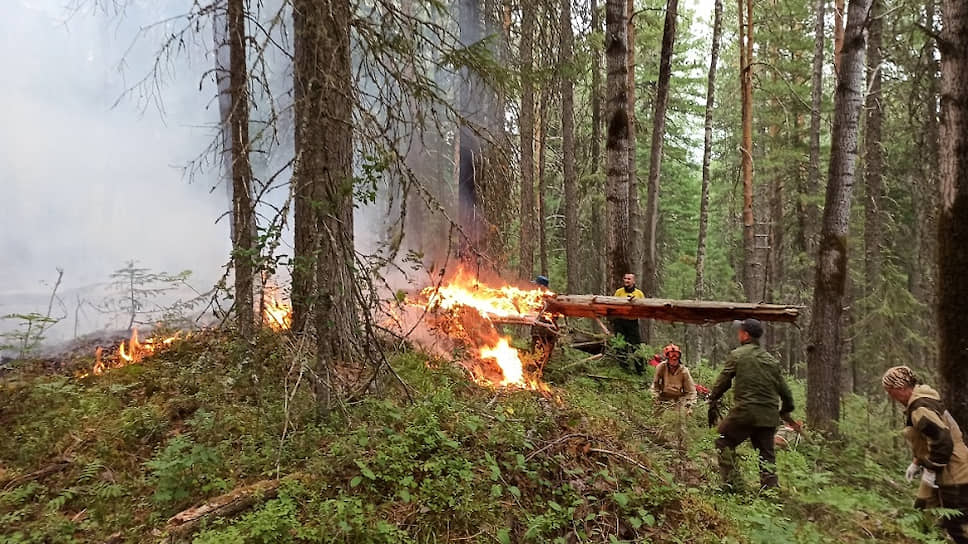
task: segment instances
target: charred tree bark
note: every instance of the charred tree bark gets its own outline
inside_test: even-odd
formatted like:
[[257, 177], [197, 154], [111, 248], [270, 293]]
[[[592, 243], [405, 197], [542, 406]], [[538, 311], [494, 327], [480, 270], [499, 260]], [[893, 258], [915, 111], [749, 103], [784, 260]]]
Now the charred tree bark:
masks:
[[808, 354], [807, 417], [812, 426], [825, 430], [833, 430], [840, 413], [840, 400], [843, 305], [847, 279], [847, 235], [858, 145], [858, 126], [864, 94], [865, 36], [864, 27], [871, 0], [853, 0], [850, 5], [844, 42], [842, 72], [836, 87], [828, 181], [816, 273], [816, 278]]
[[883, 183], [882, 179], [883, 163], [882, 136], [883, 103], [881, 95], [882, 79], [881, 73], [882, 13], [882, 0], [872, 0], [868, 38], [867, 57], [867, 68], [868, 78], [866, 103], [864, 172], [865, 190], [865, 219], [864, 234], [865, 256], [865, 297], [875, 296], [879, 291], [881, 272], [881, 234], [883, 227], [881, 212], [883, 196]]
[[941, 205], [938, 236], [938, 291], [944, 295], [939, 297], [938, 320], [941, 387], [945, 405], [962, 428], [968, 428], [968, 336], [965, 332], [964, 318], [968, 296], [968, 3], [962, 0], [942, 0], [941, 68], [941, 88], [940, 175]]
[[[715, 103], [715, 83], [722, 28], [722, 0], [715, 0], [714, 9], [713, 31], [711, 49], [710, 62], [707, 79], [707, 87], [704, 126], [704, 143], [702, 165], [702, 174], [698, 237], [696, 263], [696, 274], [694, 288], [694, 299], [703, 300], [705, 296], [704, 284], [706, 245], [706, 241], [708, 230], [709, 187], [711, 175], [710, 168], [712, 145], [713, 110]], [[695, 347], [692, 351], [695, 357], [694, 361], [698, 363], [701, 359], [703, 344], [703, 335], [701, 330], [695, 330]]]
[[[573, 71], [573, 38], [571, 16], [571, 0], [560, 0], [559, 58], [560, 74], [562, 145], [565, 220], [566, 282], [568, 292], [579, 292], [579, 252], [580, 236], [577, 174], [575, 164], [574, 90], [572, 77]], [[597, 160], [597, 150], [593, 150], [593, 162]], [[592, 71], [598, 72], [597, 65]]]
[[[250, 340], [253, 336], [255, 323], [254, 302], [255, 222], [254, 207], [252, 199], [252, 171], [249, 157], [250, 143], [248, 130], [249, 118], [249, 103], [248, 74], [246, 60], [245, 7], [243, 0], [228, 0], [224, 19], [220, 21], [216, 14], [217, 67], [216, 74], [219, 85], [223, 138], [223, 165], [227, 179], [231, 179], [232, 213], [232, 233], [235, 298], [235, 308], [241, 337]], [[228, 65], [223, 64], [226, 45], [228, 56]]]
[[[590, 171], [594, 173], [599, 170], [601, 159], [602, 123], [601, 112], [602, 99], [601, 94], [601, 51], [596, 48], [593, 52], [591, 69], [592, 73], [591, 106], [591, 119], [592, 127], [590, 157], [591, 165]], [[590, 0], [589, 5], [591, 16], [591, 33], [601, 32], [601, 22], [599, 8], [596, 0]]]
[[526, 279], [532, 278], [534, 263], [534, 112], [533, 51], [535, 8], [534, 2], [523, 2], [522, 7], [522, 15], [520, 49], [522, 94], [519, 121], [521, 157], [520, 223], [519, 256], [519, 277]]
[[354, 344], [361, 341], [358, 329], [355, 289], [355, 257], [353, 239], [352, 115], [353, 103], [350, 57], [350, 7], [348, 2], [340, 0], [294, 0], [293, 5], [294, 29], [294, 74], [297, 84], [302, 87], [300, 101], [295, 104], [301, 121], [297, 126], [300, 179], [311, 185], [315, 202], [312, 210], [315, 229], [314, 244], [319, 250], [314, 256], [315, 288], [315, 311], [313, 317], [317, 340], [317, 398], [321, 410], [328, 411], [331, 405], [331, 371], [335, 363], [352, 359]]
[[656, 234], [658, 219], [659, 194], [662, 158], [662, 151], [665, 133], [665, 122], [671, 75], [671, 62], [674, 49], [677, 20], [678, 0], [667, 0], [660, 57], [656, 96], [654, 104], [647, 192], [647, 203], [645, 223], [645, 243], [641, 284], [643, 285], [646, 296], [657, 296], [657, 267]]
[[756, 245], [756, 225], [753, 207], [753, 167], [752, 154], [753, 150], [752, 137], [753, 108], [752, 95], [753, 13], [752, 0], [739, 0], [739, 38], [742, 134], [741, 152], [741, 167], [743, 179], [743, 193], [744, 199], [743, 216], [744, 266], [744, 291], [749, 301], [756, 302], [762, 299], [761, 277], [763, 272]]
[[606, 37], [605, 44], [607, 79], [607, 119], [606, 152], [607, 158], [606, 201], [606, 217], [608, 264], [608, 278], [614, 286], [621, 285], [621, 276], [632, 271], [632, 262], [630, 258], [629, 205], [628, 147], [629, 119], [627, 92], [627, 65], [626, 61], [627, 35], [625, 0], [606, 0]]
[[[483, 176], [481, 155], [482, 147], [475, 130], [480, 129], [479, 114], [480, 103], [483, 98], [482, 87], [479, 75], [470, 67], [463, 67], [460, 72], [458, 107], [459, 113], [463, 118], [459, 124], [458, 159], [458, 222], [462, 232], [458, 246], [458, 255], [463, 260], [473, 259], [480, 246], [483, 217], [480, 207], [479, 187]], [[482, 38], [482, 24], [480, 0], [459, 0], [458, 12], [460, 32], [459, 38], [462, 45], [466, 47], [478, 43]]]

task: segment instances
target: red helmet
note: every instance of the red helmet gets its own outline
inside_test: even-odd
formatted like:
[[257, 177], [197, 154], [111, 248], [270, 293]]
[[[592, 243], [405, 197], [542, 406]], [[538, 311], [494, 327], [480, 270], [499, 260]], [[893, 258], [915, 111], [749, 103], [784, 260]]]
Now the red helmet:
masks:
[[668, 358], [671, 353], [675, 353], [681, 356], [681, 350], [678, 345], [673, 344], [669, 344], [663, 348], [663, 355]]

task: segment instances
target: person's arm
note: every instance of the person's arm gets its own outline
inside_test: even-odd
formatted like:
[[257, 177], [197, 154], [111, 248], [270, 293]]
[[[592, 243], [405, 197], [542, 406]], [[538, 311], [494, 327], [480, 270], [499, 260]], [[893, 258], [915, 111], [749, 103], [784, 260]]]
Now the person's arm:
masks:
[[683, 368], [684, 375], [683, 378], [684, 397], [685, 397], [684, 403], [687, 408], [691, 408], [696, 401], [697, 397], [697, 393], [695, 384], [690, 372], [687, 368]]
[[938, 472], [943, 470], [950, 460], [954, 446], [950, 431], [947, 425], [936, 412], [926, 407], [919, 407], [911, 414], [912, 424], [916, 431], [924, 436], [928, 447], [928, 454], [926, 458], [917, 458], [918, 464], [931, 471]]
[[661, 395], [663, 377], [664, 373], [664, 367], [665, 363], [660, 363], [656, 368], [654, 379], [651, 388], [653, 393], [657, 396]]
[[731, 386], [732, 381], [736, 373], [736, 362], [732, 354], [728, 358], [713, 387], [709, 399], [711, 403], [717, 402]]
[[799, 432], [800, 428], [800, 424], [791, 418], [791, 414], [795, 408], [792, 394], [779, 369], [776, 370], [777, 387], [781, 402], [780, 413], [781, 419], [793, 428]]

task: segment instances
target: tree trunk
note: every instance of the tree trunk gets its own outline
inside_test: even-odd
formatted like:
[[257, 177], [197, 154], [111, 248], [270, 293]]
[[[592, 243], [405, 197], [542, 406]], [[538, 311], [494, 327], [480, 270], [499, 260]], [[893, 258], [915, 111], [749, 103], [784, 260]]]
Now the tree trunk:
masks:
[[538, 111], [538, 120], [535, 124], [537, 147], [537, 201], [538, 209], [536, 218], [538, 223], [538, 240], [539, 266], [541, 275], [548, 276], [547, 219], [547, 174], [546, 170], [547, 156], [548, 105], [550, 91], [546, 86], [542, 91]]
[[[563, 177], [564, 186], [566, 284], [568, 293], [579, 291], [579, 276], [578, 261], [580, 237], [578, 190], [575, 162], [574, 92], [572, 76], [573, 38], [571, 22], [571, 0], [561, 0], [560, 7], [559, 51], [561, 107]], [[597, 150], [593, 150], [593, 164], [597, 162]], [[597, 74], [598, 70], [596, 65], [592, 71]]]
[[864, 26], [871, 0], [853, 0], [849, 7], [843, 52], [842, 72], [836, 87], [828, 180], [816, 273], [816, 282], [808, 354], [807, 417], [811, 425], [823, 430], [833, 430], [840, 413], [840, 398], [843, 306], [847, 275], [847, 234], [858, 144], [858, 125], [864, 94], [865, 37]]
[[645, 237], [642, 279], [642, 283], [646, 296], [657, 297], [657, 268], [656, 234], [658, 218], [659, 193], [663, 146], [665, 131], [665, 122], [671, 75], [671, 62], [674, 51], [677, 17], [678, 0], [667, 0], [665, 14], [656, 95], [654, 104], [647, 192], [647, 202], [644, 237]]
[[520, 228], [520, 248], [519, 277], [526, 279], [532, 278], [534, 263], [534, 107], [533, 58], [533, 45], [535, 6], [533, 2], [523, 2], [522, 7], [522, 15], [520, 49], [522, 94], [519, 121], [521, 155]]
[[[627, 0], [625, 5], [626, 9], [627, 41], [626, 59], [627, 67], [627, 107], [629, 123], [628, 136], [628, 151], [629, 201], [628, 199], [630, 243], [629, 249], [632, 268], [631, 271], [637, 273], [642, 267], [643, 248], [642, 237], [642, 215], [639, 200], [639, 193], [637, 173], [637, 124], [636, 101], [635, 60], [635, 0]], [[650, 341], [651, 325], [640, 323], [642, 329], [642, 341], [646, 343]], [[643, 284], [642, 278], [638, 283]]]
[[[715, 0], [713, 28], [710, 63], [708, 72], [704, 127], [704, 144], [702, 164], [702, 178], [695, 280], [694, 291], [694, 299], [703, 300], [705, 296], [704, 289], [704, 271], [708, 225], [710, 169], [712, 146], [712, 133], [713, 111], [715, 100], [715, 82], [722, 27], [722, 0]], [[697, 329], [695, 336], [694, 360], [697, 364], [701, 360], [702, 348], [702, 331]]]
[[806, 194], [798, 200], [798, 210], [801, 223], [802, 250], [809, 256], [815, 255], [816, 241], [819, 229], [818, 210], [812, 199], [818, 194], [821, 185], [820, 162], [821, 113], [823, 90], [824, 24], [825, 10], [825, 0], [815, 0], [814, 52], [812, 70], [809, 157]]
[[751, 302], [757, 302], [763, 299], [760, 278], [763, 272], [757, 249], [756, 238], [756, 226], [753, 205], [752, 114], [752, 63], [753, 43], [752, 0], [739, 0], [739, 36], [741, 99], [742, 141], [740, 150], [744, 200], [743, 215], [744, 265], [744, 288], [747, 299]]
[[[255, 224], [252, 197], [252, 172], [249, 157], [250, 144], [248, 131], [249, 109], [248, 75], [246, 61], [245, 6], [243, 0], [228, 0], [226, 13], [223, 21], [217, 12], [215, 26], [217, 47], [216, 58], [216, 75], [219, 85], [219, 99], [222, 118], [223, 142], [223, 161], [226, 177], [231, 180], [232, 210], [232, 234], [235, 293], [235, 308], [238, 319], [240, 336], [247, 340], [252, 340], [255, 322], [253, 294], [255, 250], [254, 244]], [[224, 64], [227, 45], [228, 67]]]
[[625, 0], [606, 0], [606, 36], [605, 47], [607, 76], [606, 80], [607, 106], [606, 164], [606, 216], [608, 264], [608, 278], [614, 287], [620, 285], [623, 274], [632, 272], [632, 263], [630, 257], [629, 211], [628, 206], [629, 189], [628, 164], [628, 143], [629, 117], [627, 96], [627, 75], [626, 42], [627, 34]]
[[[598, 172], [601, 160], [601, 152], [600, 148], [602, 137], [601, 126], [602, 128], [601, 109], [602, 102], [601, 91], [601, 51], [595, 48], [592, 52], [592, 62], [591, 116], [592, 128], [590, 157], [591, 165], [590, 172]], [[599, 9], [596, 0], [590, 0], [589, 7], [591, 15], [591, 33], [601, 32], [601, 23]]]
[[844, 26], [843, 17], [845, 4], [845, 0], [835, 0], [834, 21], [834, 71], [836, 79], [840, 77], [842, 60], [841, 61], [844, 41]]
[[881, 272], [881, 234], [883, 227], [881, 217], [881, 208], [883, 197], [882, 171], [883, 167], [882, 137], [881, 132], [883, 113], [883, 104], [881, 94], [881, 77], [882, 7], [882, 0], [872, 0], [867, 52], [868, 90], [866, 101], [864, 172], [865, 188], [865, 219], [864, 234], [865, 256], [865, 297], [875, 297], [879, 291]]
[[[479, 187], [483, 174], [481, 166], [481, 144], [474, 130], [481, 128], [479, 123], [475, 123], [479, 118], [480, 102], [483, 98], [481, 79], [471, 67], [462, 67], [460, 74], [458, 112], [463, 118], [459, 124], [458, 173], [458, 222], [462, 232], [458, 246], [458, 255], [463, 260], [470, 260], [479, 251], [482, 233], [483, 216], [480, 209]], [[474, 45], [482, 39], [482, 26], [480, 0], [460, 0], [458, 10], [460, 33], [459, 38], [462, 45], [466, 47]]]
[[939, 345], [939, 365], [942, 393], [945, 405], [962, 428], [968, 428], [968, 337], [964, 327], [965, 302], [968, 298], [968, 4], [963, 0], [942, 0], [941, 73], [940, 189], [941, 193], [938, 239], [938, 292], [943, 294], [939, 299], [938, 317]]
[[300, 101], [295, 104], [301, 122], [296, 126], [301, 180], [311, 184], [316, 203], [313, 210], [316, 230], [314, 244], [318, 251], [314, 269], [316, 278], [314, 322], [317, 340], [317, 400], [324, 412], [331, 407], [331, 372], [334, 363], [350, 361], [354, 345], [362, 341], [358, 332], [353, 231], [352, 123], [353, 97], [350, 58], [350, 7], [348, 2], [340, 0], [294, 0], [293, 5], [294, 29], [294, 74], [297, 86], [301, 87]]

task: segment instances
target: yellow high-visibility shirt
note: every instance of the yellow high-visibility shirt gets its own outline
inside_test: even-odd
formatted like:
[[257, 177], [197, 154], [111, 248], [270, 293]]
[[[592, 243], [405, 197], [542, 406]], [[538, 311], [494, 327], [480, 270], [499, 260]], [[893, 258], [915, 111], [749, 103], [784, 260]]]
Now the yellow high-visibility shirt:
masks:
[[624, 287], [620, 287], [615, 293], [614, 297], [621, 297], [626, 298], [630, 296], [634, 298], [645, 298], [644, 294], [641, 290], [637, 288], [631, 293], [627, 293]]

